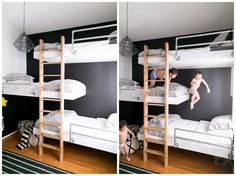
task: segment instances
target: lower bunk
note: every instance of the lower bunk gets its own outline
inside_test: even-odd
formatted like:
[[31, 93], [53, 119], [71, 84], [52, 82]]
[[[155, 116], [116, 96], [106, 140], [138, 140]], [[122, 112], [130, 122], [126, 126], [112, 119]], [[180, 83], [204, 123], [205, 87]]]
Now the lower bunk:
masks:
[[[117, 152], [117, 140], [118, 122], [118, 118], [115, 113], [111, 114], [108, 119], [98, 118], [93, 118], [77, 115], [75, 111], [65, 110], [64, 119], [64, 141], [100, 150], [116, 154]], [[50, 113], [44, 116], [44, 120], [49, 122], [60, 123], [60, 115]], [[47, 133], [50, 139], [50, 133], [51, 135], [60, 133], [58, 127], [48, 126], [50, 125], [45, 125], [43, 131]], [[39, 120], [37, 120], [34, 129], [34, 134], [39, 134]]]
[[[169, 114], [169, 125], [168, 132], [169, 136], [168, 141], [169, 145], [174, 147], [188, 150], [206, 154], [214, 156], [233, 160], [233, 156], [234, 148], [233, 149], [234, 139], [233, 128], [231, 119], [230, 115], [219, 116], [212, 119], [211, 122], [205, 121], [196, 121], [183, 119], [177, 114]], [[152, 130], [148, 130], [148, 138], [152, 138], [162, 140], [164, 136], [162, 132]], [[164, 124], [164, 116], [163, 119], [151, 119], [148, 125], [154, 127], [163, 128]], [[138, 139], [143, 141], [144, 137], [143, 126], [139, 131], [138, 135]]]

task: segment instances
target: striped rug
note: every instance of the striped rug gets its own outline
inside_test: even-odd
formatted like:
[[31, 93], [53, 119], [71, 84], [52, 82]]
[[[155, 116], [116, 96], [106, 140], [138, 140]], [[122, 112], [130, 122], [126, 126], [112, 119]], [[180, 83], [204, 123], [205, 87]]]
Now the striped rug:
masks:
[[24, 156], [13, 153], [3, 149], [2, 154], [2, 173], [5, 174], [71, 174], [71, 173], [61, 169], [45, 164], [41, 162], [36, 161]]
[[135, 166], [125, 163], [121, 162], [119, 164], [119, 174], [160, 174], [149, 170], [148, 170]]

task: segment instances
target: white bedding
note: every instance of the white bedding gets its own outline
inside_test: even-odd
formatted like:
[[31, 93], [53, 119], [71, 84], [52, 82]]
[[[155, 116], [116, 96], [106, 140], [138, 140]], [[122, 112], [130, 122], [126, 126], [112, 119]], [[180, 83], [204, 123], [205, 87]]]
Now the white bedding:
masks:
[[[176, 118], [175, 120], [169, 120], [168, 126], [169, 142], [169, 146], [173, 146], [191, 150], [205, 153], [228, 158], [228, 154], [230, 154], [231, 149], [232, 145], [233, 135], [233, 129], [222, 131], [213, 132], [208, 131], [209, 122], [205, 121], [197, 121], [181, 119]], [[151, 130], [148, 133], [148, 137], [158, 139], [162, 139], [163, 135], [161, 132], [158, 133]], [[141, 129], [138, 135], [139, 140], [143, 140], [144, 135], [143, 134], [143, 130]], [[159, 123], [149, 122], [149, 126], [155, 126]]]
[[[7, 83], [3, 84], [3, 88], [2, 93], [5, 94], [11, 95], [26, 96], [39, 97], [40, 93], [39, 88], [39, 83], [34, 83], [36, 82], [29, 84], [9, 84]], [[78, 81], [72, 80], [65, 80], [65, 88], [64, 99], [69, 100], [74, 100], [83, 96], [86, 95], [86, 86], [82, 83]], [[52, 81], [51, 83], [45, 83], [45, 86], [44, 97], [49, 98], [60, 98], [60, 91], [59, 86], [60, 82], [56, 81]]]
[[[182, 50], [178, 51], [178, 56], [180, 56], [180, 60], [176, 60], [175, 55], [175, 51], [170, 51], [169, 56], [169, 67], [172, 68], [172, 67], [180, 69], [201, 68], [214, 68], [229, 67], [233, 66], [234, 62], [234, 57], [233, 59], [232, 54], [233, 50], [228, 50], [210, 51], [209, 48], [199, 48], [201, 49], [187, 50]], [[164, 64], [164, 59], [163, 55], [159, 54], [160, 55], [156, 55], [148, 56], [148, 63], [149, 67], [163, 68]], [[144, 64], [144, 58], [145, 57], [141, 56], [138, 59], [138, 63], [142, 65]]]
[[[188, 88], [177, 83], [172, 82], [170, 83], [169, 96], [169, 104], [177, 105], [189, 99], [189, 92]], [[131, 86], [124, 86], [124, 84], [121, 88], [120, 86], [119, 95], [120, 93], [119, 100], [124, 101], [130, 101], [143, 102], [144, 100], [144, 91], [142, 87], [136, 86], [135, 88]], [[152, 96], [148, 96], [148, 102], [155, 103], [164, 103], [164, 96], [162, 95], [154, 95]], [[150, 92], [154, 91], [158, 91], [163, 93], [164, 95], [164, 88], [162, 87], [157, 87], [149, 89]]]
[[[90, 42], [82, 43], [78, 43], [74, 44], [74, 50], [76, 51], [76, 55], [72, 53], [72, 45], [70, 44], [66, 44], [64, 49], [65, 63], [77, 63], [98, 62], [105, 62], [116, 61], [117, 59], [117, 53], [116, 55], [117, 48], [117, 44], [109, 44], [109, 40], [105, 40], [103, 41]], [[45, 62], [46, 61], [51, 62], [55, 62], [60, 61], [61, 57], [60, 56], [60, 52], [56, 51], [50, 51], [44, 50], [43, 54]], [[40, 52], [38, 51], [34, 51], [34, 58], [39, 60], [40, 56]]]
[[[65, 110], [64, 123], [64, 141], [70, 142], [90, 147], [106, 151], [113, 153], [116, 153], [117, 145], [117, 139], [118, 125], [117, 128], [112, 127], [108, 128], [107, 125], [107, 119], [99, 118], [91, 118], [83, 116], [80, 116], [75, 113], [71, 113], [71, 111]], [[60, 122], [60, 116], [58, 115], [52, 115], [48, 114], [44, 116], [44, 120], [57, 123]], [[50, 126], [45, 125], [44, 130], [48, 132], [53, 134], [57, 134], [60, 130], [56, 127]], [[39, 133], [39, 121], [37, 121], [34, 129], [34, 133], [37, 134]]]

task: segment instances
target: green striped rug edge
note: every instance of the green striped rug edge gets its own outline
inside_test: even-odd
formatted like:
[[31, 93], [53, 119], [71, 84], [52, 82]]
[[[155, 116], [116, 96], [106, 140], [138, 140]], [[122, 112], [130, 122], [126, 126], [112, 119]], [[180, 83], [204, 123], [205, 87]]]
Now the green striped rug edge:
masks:
[[[120, 161], [119, 166], [119, 174], [157, 174], [161, 174], [144, 168], [133, 165], [123, 162]], [[138, 170], [142, 170], [144, 172], [142, 173], [133, 173], [131, 172], [129, 173], [129, 171], [122, 169], [121, 166], [122, 164], [128, 166], [128, 167], [132, 167], [136, 169], [137, 167]]]
[[[63, 174], [75, 174], [66, 170], [64, 170], [60, 168], [53, 166], [49, 164], [44, 163], [31, 158], [27, 157], [11, 151], [4, 149], [2, 149], [2, 153], [5, 152], [7, 152], [17, 156], [25, 158], [29, 160], [33, 160], [31, 161], [38, 163], [42, 165], [47, 166], [54, 169], [60, 171], [65, 173]], [[2, 166], [3, 168], [3, 165]]]

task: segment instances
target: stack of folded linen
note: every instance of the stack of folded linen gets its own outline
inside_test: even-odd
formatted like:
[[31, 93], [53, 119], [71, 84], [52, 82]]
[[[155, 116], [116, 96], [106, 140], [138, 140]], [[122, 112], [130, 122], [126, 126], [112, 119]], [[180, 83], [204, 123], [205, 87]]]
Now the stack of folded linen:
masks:
[[18, 94], [30, 94], [31, 90], [31, 83], [33, 83], [34, 78], [31, 76], [24, 74], [16, 73], [13, 73], [9, 74], [2, 79], [4, 79], [3, 84], [3, 95], [4, 93], [7, 94], [15, 93]]

